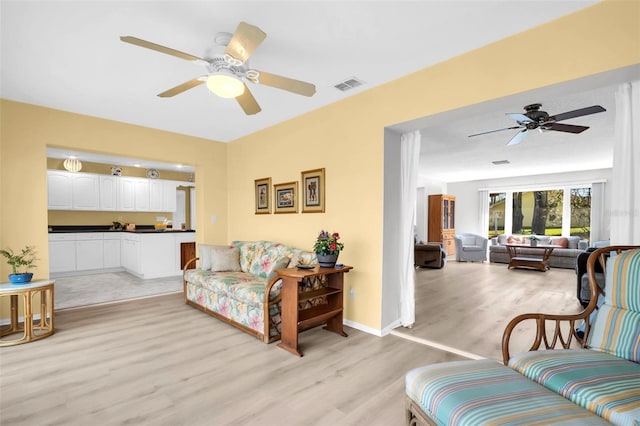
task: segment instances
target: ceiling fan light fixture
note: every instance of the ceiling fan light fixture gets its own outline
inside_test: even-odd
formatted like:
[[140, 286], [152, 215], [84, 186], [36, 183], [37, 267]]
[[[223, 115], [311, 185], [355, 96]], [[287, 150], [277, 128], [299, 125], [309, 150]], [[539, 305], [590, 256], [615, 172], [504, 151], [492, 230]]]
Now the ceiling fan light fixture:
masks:
[[220, 71], [210, 75], [207, 79], [207, 88], [222, 98], [236, 98], [244, 93], [244, 83], [237, 77], [229, 72], [224, 72]]
[[227, 98], [235, 98], [243, 94], [245, 89], [244, 83], [238, 78], [229, 72], [220, 71], [210, 75], [207, 79], [206, 85], [209, 90], [220, 97]]

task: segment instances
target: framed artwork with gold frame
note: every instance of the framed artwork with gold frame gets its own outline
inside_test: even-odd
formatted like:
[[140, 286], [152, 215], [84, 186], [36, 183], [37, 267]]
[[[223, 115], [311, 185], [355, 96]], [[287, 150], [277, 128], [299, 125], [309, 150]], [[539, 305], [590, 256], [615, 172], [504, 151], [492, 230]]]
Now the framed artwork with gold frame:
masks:
[[271, 214], [271, 202], [270, 198], [271, 184], [271, 178], [255, 179], [255, 214]]
[[274, 214], [283, 213], [298, 213], [298, 202], [297, 200], [298, 196], [297, 192], [298, 188], [298, 182], [288, 182], [286, 183], [274, 184]]
[[320, 213], [325, 212], [325, 168], [310, 170], [301, 172], [302, 191], [303, 193], [302, 212], [305, 213]]

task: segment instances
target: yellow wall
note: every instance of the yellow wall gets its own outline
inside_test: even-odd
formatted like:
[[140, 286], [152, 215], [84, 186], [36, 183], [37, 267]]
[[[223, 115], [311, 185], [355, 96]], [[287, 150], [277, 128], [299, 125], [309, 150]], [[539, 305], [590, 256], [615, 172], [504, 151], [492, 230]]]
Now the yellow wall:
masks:
[[[166, 162], [177, 162], [196, 166], [195, 180], [199, 182], [195, 200], [198, 207], [197, 241], [227, 243], [228, 237], [226, 152], [228, 145], [223, 143], [50, 109], [22, 103], [2, 100], [0, 104], [0, 197], [0, 247], [10, 247], [18, 249], [26, 245], [36, 245], [40, 258], [34, 279], [48, 277], [49, 264], [47, 227], [48, 223], [46, 174], [47, 166], [46, 147], [49, 146]], [[0, 277], [6, 276], [11, 271], [3, 261], [0, 265]], [[214, 224], [204, 218], [216, 213], [218, 221]]]
[[[346, 285], [355, 289], [355, 302], [346, 296], [345, 315], [349, 320], [379, 330], [381, 326], [381, 294], [383, 178], [383, 127], [390, 125], [529, 90], [640, 63], [639, 2], [606, 1], [585, 10], [431, 67], [233, 142], [229, 148], [229, 208], [234, 216], [229, 229], [230, 239], [268, 239], [310, 249], [320, 228], [340, 232], [346, 247], [339, 260], [356, 268], [346, 276]], [[326, 168], [327, 194], [325, 214], [253, 215], [253, 179], [271, 176], [273, 183], [300, 180], [300, 171], [322, 167]]]
[[[175, 161], [196, 165], [198, 242], [225, 243], [235, 239], [270, 239], [310, 250], [316, 234], [322, 228], [341, 233], [346, 247], [340, 260], [355, 267], [346, 277], [347, 286], [355, 289], [356, 299], [346, 298], [345, 318], [373, 329], [381, 328], [381, 288], [383, 205], [383, 130], [385, 126], [533, 89], [640, 63], [639, 2], [608, 0], [574, 14], [450, 60], [243, 138], [226, 145], [200, 139], [7, 101], [1, 102], [0, 189], [0, 247], [19, 247], [32, 243], [40, 249], [42, 259], [36, 275], [45, 277], [48, 269], [46, 187], [46, 145], [96, 151], [111, 154], [164, 161]], [[300, 171], [326, 167], [327, 202], [325, 214], [254, 215], [254, 179], [271, 176], [273, 184], [300, 179]], [[215, 214], [219, 220], [213, 225], [209, 218]], [[175, 146], [180, 146], [181, 153], [176, 159]], [[0, 275], [9, 273], [3, 263]]]

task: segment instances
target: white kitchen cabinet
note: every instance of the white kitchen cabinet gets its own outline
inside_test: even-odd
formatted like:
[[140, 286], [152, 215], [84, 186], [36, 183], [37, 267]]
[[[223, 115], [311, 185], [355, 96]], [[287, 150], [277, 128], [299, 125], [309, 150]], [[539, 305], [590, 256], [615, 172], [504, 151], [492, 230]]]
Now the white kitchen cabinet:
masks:
[[100, 197], [99, 208], [100, 211], [116, 211], [118, 206], [118, 177], [109, 175], [99, 175], [100, 186], [99, 197]]
[[72, 183], [73, 175], [67, 172], [51, 171], [47, 171], [47, 180], [48, 188], [47, 186], [48, 198], [48, 209], [53, 210], [68, 210], [72, 209]]
[[75, 210], [99, 210], [100, 197], [99, 196], [100, 186], [99, 175], [84, 173], [74, 173], [72, 180], [72, 208]]
[[133, 274], [138, 276], [142, 275], [140, 248], [140, 236], [137, 234], [123, 233], [121, 243], [121, 265], [124, 269]]
[[149, 188], [149, 210], [156, 212], [162, 212], [164, 205], [164, 181], [156, 180], [152, 180], [148, 182]]
[[104, 249], [103, 266], [105, 269], [114, 268], [121, 268], [121, 233], [117, 232], [113, 233], [104, 233], [103, 248]]
[[134, 182], [135, 204], [135, 211], [150, 211], [149, 206], [149, 180], [141, 178], [139, 179], [136, 178]]
[[104, 255], [103, 234], [98, 232], [96, 233], [76, 233], [76, 271], [80, 271], [100, 269], [104, 269]]
[[69, 271], [75, 271], [76, 269], [75, 234], [71, 233], [67, 234], [49, 234], [49, 259], [50, 273], [64, 272]]
[[134, 184], [135, 180], [131, 178], [120, 177], [119, 180], [118, 204], [118, 211], [135, 211], [135, 191]]
[[163, 211], [168, 212], [175, 212], [177, 208], [177, 189], [178, 183], [175, 181], [163, 181]]

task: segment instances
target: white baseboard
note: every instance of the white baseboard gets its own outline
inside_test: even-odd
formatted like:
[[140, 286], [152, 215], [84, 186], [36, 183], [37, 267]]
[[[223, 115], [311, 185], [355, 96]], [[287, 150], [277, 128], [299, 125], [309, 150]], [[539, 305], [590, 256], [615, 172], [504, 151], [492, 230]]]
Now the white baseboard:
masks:
[[343, 320], [343, 324], [350, 327], [364, 332], [370, 334], [374, 335], [378, 337], [382, 337], [383, 335], [380, 330], [375, 329], [361, 324], [350, 320]]

